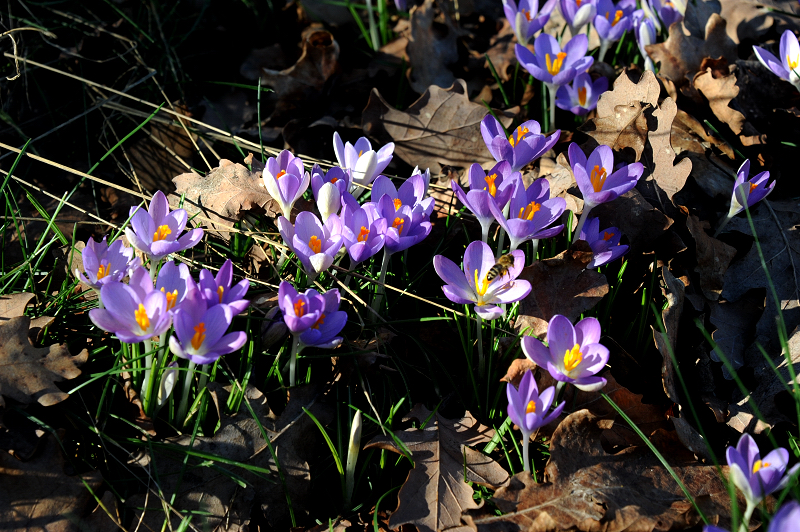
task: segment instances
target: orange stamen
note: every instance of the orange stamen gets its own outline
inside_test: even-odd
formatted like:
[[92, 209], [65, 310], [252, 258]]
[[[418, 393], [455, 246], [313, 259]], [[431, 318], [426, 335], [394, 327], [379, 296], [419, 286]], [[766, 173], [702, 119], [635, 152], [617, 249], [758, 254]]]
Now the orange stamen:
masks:
[[754, 474], [764, 467], [770, 467], [771, 463], [767, 462], [763, 462], [759, 460], [754, 463], [753, 468], [753, 474]]
[[404, 219], [399, 217], [396, 217], [392, 225], [392, 227], [397, 229], [399, 235], [401, 234], [403, 229], [404, 223]]
[[110, 264], [108, 264], [104, 266], [101, 264], [98, 269], [97, 273], [97, 277], [96, 275], [98, 281], [108, 275], [110, 271]]
[[369, 235], [370, 231], [365, 226], [361, 226], [361, 228], [358, 236], [357, 237], [357, 241], [360, 242], [365, 242], [367, 239]]
[[550, 54], [545, 54], [547, 71], [554, 76], [558, 74], [562, 67], [563, 61], [567, 56], [568, 54], [564, 52], [559, 52], [555, 60], [551, 60]]
[[315, 253], [319, 253], [321, 252], [322, 242], [317, 236], [313, 235], [312, 235], [309, 240], [309, 246], [312, 250]]
[[524, 219], [529, 221], [533, 219], [534, 214], [540, 210], [541, 205], [534, 201], [529, 203], [526, 207], [520, 208], [519, 215], [519, 219]]
[[799, 63], [800, 63], [800, 57], [796, 56], [794, 60], [793, 61], [789, 55], [787, 55], [787, 63], [789, 67], [790, 70], [793, 70], [797, 68]]
[[168, 225], [160, 225], [154, 233], [153, 238], [153, 242], [165, 240], [167, 236], [171, 234], [171, 230]]
[[393, 200], [393, 202], [396, 212], [402, 206], [402, 202], [399, 198]]
[[751, 193], [756, 189], [758, 185], [754, 183], [750, 183], [750, 188], [749, 192]]
[[305, 313], [304, 306], [305, 308], [305, 302], [301, 300], [297, 300], [293, 305], [296, 317], [302, 317]]
[[595, 165], [590, 175], [590, 180], [592, 184], [593, 188], [595, 192], [600, 192], [607, 178], [607, 172], [605, 168], [601, 168], [599, 165]]
[[219, 286], [217, 290], [217, 292], [219, 299], [219, 303], [223, 303], [224, 288], [223, 286]]
[[604, 232], [604, 234], [603, 239], [606, 241], [610, 240], [614, 235], [614, 233]]
[[514, 138], [514, 133], [511, 134], [508, 139], [512, 147], [515, 147], [524, 137], [526, 135], [530, 133], [529, 129], [527, 127], [523, 128], [520, 125], [516, 130], [516, 141]]
[[495, 182], [497, 178], [497, 173], [492, 174], [485, 177], [485, 181], [488, 186], [483, 189], [488, 191], [492, 197], [495, 197], [497, 190], [497, 186], [496, 188]]
[[199, 350], [203, 343], [206, 337], [205, 333], [206, 329], [204, 323], [202, 322], [193, 328], [195, 332], [191, 340], [191, 345], [195, 350]]
[[[619, 22], [623, 15], [623, 11], [619, 10], [615, 11], [615, 16], [611, 24], [612, 27], [616, 25]], [[609, 20], [610, 13], [608, 11], [605, 16], [606, 19]]]
[[578, 101], [581, 106], [585, 106], [586, 105], [586, 101], [587, 91], [586, 87], [581, 87], [577, 89], [578, 97]]
[[524, 413], [528, 414], [535, 413], [536, 411], [536, 406], [535, 401], [531, 400], [532, 401], [529, 401], [526, 407], [526, 412]]
[[140, 303], [138, 309], [134, 312], [135, 320], [142, 330], [147, 330], [150, 326], [150, 321], [145, 308], [143, 304]]
[[311, 328], [316, 329], [318, 330], [320, 325], [324, 324], [325, 317], [325, 313], [321, 313], [319, 318]]
[[335, 184], [338, 180], [338, 178], [334, 177], [332, 177], [330, 182], [333, 184]]
[[280, 179], [281, 177], [287, 173], [285, 170], [282, 170], [277, 174], [276, 179]]
[[160, 289], [162, 293], [165, 293], [167, 304], [167, 310], [171, 310], [175, 306], [178, 297], [178, 293], [177, 289], [170, 292], [166, 292], [164, 287]]
[[528, 22], [531, 22], [532, 19], [531, 14], [529, 10], [521, 9], [523, 10], [521, 10], [525, 17]]

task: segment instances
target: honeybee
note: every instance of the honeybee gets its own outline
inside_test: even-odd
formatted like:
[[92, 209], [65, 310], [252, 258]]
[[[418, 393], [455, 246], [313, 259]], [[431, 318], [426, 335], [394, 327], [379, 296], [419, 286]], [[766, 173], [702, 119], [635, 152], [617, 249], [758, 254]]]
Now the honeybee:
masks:
[[488, 272], [486, 276], [487, 281], [492, 281], [496, 277], [505, 275], [508, 273], [508, 269], [514, 267], [515, 257], [511, 254], [506, 254], [499, 257], [496, 262]]

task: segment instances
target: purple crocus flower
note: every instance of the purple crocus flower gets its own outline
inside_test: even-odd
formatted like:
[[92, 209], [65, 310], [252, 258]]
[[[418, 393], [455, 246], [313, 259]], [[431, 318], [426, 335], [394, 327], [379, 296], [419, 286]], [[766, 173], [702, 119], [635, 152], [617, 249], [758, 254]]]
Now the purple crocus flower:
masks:
[[138, 259], [133, 259], [134, 249], [123, 245], [122, 240], [116, 240], [109, 245], [105, 235], [99, 243], [90, 237], [82, 251], [82, 259], [85, 275], [76, 268], [74, 272], [78, 279], [98, 292], [104, 284], [121, 281], [131, 268], [134, 260], [138, 266]]
[[156, 281], [156, 289], [165, 294], [167, 302], [167, 310], [173, 312], [177, 309], [184, 300], [189, 292], [197, 288], [195, 283], [191, 276], [188, 266], [182, 263], [177, 264], [173, 261], [167, 261], [160, 269]]
[[485, 143], [489, 151], [496, 161], [507, 161], [511, 166], [511, 171], [516, 172], [551, 149], [559, 139], [560, 130], [556, 130], [549, 138], [541, 134], [541, 128], [538, 122], [534, 120], [527, 121], [519, 125], [507, 139], [501, 123], [490, 114], [481, 121], [481, 132]]
[[775, 182], [769, 183], [769, 171], [763, 171], [748, 180], [750, 165], [749, 159], [746, 159], [742, 164], [737, 172], [737, 177], [735, 182], [728, 216], [732, 217], [743, 211], [746, 207], [750, 207], [770, 194], [775, 186]]
[[683, 20], [687, 5], [686, 0], [666, 0], [662, 2], [661, 0], [650, 0], [650, 5], [653, 11], [655, 11], [664, 23], [666, 29], [668, 30], [672, 24]]
[[499, 305], [518, 301], [530, 294], [531, 288], [529, 281], [517, 279], [521, 272], [525, 262], [524, 253], [520, 250], [512, 251], [513, 265], [503, 274], [487, 279], [489, 272], [496, 273], [492, 269], [496, 262], [494, 255], [489, 245], [481, 241], [473, 241], [466, 249], [463, 261], [463, 271], [452, 261], [441, 255], [436, 255], [433, 260], [435, 271], [446, 284], [442, 288], [446, 297], [455, 304], [474, 304], [475, 311], [482, 319], [491, 320], [504, 316], [504, 310]]
[[559, 218], [566, 208], [566, 200], [560, 197], [550, 198], [549, 181], [545, 178], [535, 180], [526, 190], [524, 183], [521, 179], [517, 181], [509, 203], [509, 215], [507, 219], [495, 204], [489, 204], [490, 209], [498, 222], [508, 234], [510, 238], [510, 249], [514, 250], [525, 241], [552, 237], [560, 233], [564, 228], [563, 224], [553, 227], [548, 227]]
[[598, 56], [598, 61], [603, 61], [606, 52], [610, 44], [619, 40], [625, 32], [631, 29], [632, 21], [632, 15], [636, 7], [636, 0], [621, 0], [615, 5], [612, 0], [598, 0], [597, 13], [594, 19], [594, 25], [599, 35], [601, 44]]
[[576, 36], [581, 29], [594, 18], [597, 10], [597, 0], [559, 0], [559, 5], [561, 13], [571, 30], [571, 35]]
[[656, 43], [656, 20], [646, 15], [645, 11], [641, 9], [634, 11], [633, 17], [633, 26], [635, 35], [640, 53], [644, 60], [645, 64], [645, 70], [655, 71], [653, 62], [646, 50], [646, 46]]
[[[169, 342], [170, 351], [178, 357], [186, 359], [196, 364], [208, 364], [214, 362], [223, 355], [233, 352], [241, 348], [247, 340], [247, 333], [240, 331], [225, 334], [233, 319], [234, 314], [231, 308], [226, 304], [218, 304], [208, 308], [203, 303], [194, 305], [186, 305], [176, 311], [174, 322], [176, 334], [170, 337]], [[201, 297], [198, 301], [204, 301]]]
[[333, 262], [335, 256], [342, 246], [341, 223], [337, 215], [331, 215], [323, 225], [312, 212], [304, 211], [297, 215], [294, 226], [283, 216], [278, 218], [278, 227], [285, 243], [296, 254], [309, 278], [314, 279], [319, 273], [328, 269]]
[[300, 295], [288, 281], [282, 281], [279, 286], [278, 302], [286, 325], [293, 335], [298, 335], [316, 324], [326, 307], [326, 299], [313, 288]]
[[559, 88], [556, 94], [556, 106], [577, 115], [583, 115], [596, 108], [597, 102], [601, 94], [605, 92], [608, 88], [608, 79], [602, 76], [592, 83], [591, 76], [587, 73], [580, 73], [574, 79], [572, 85], [565, 85]]
[[131, 227], [126, 228], [126, 236], [133, 247], [148, 255], [152, 261], [157, 262], [170, 253], [175, 253], [192, 247], [198, 243], [203, 235], [203, 230], [199, 228], [190, 231], [180, 236], [186, 226], [188, 219], [187, 212], [183, 209], [176, 209], [170, 212], [167, 199], [163, 192], [157, 191], [152, 198], [149, 209], [146, 211], [139, 207], [132, 207], [130, 211], [131, 221]]
[[511, 197], [516, 181], [521, 179], [521, 174], [517, 172], [511, 172], [511, 165], [506, 161], [501, 161], [486, 173], [479, 164], [472, 164], [468, 171], [468, 176], [470, 188], [469, 192], [465, 193], [455, 180], [451, 181], [451, 186], [459, 200], [475, 215], [482, 228], [482, 241], [487, 242], [490, 226], [496, 220], [488, 204], [493, 201], [500, 211], [504, 209]]
[[787, 501], [773, 517], [768, 527], [767, 532], [798, 532], [800, 529], [800, 504], [796, 501]]
[[229, 258], [223, 264], [217, 273], [216, 277], [206, 269], [202, 269], [199, 275], [199, 287], [209, 307], [220, 304], [226, 304], [231, 308], [233, 315], [237, 315], [245, 311], [250, 304], [249, 300], [243, 299], [250, 286], [248, 279], [244, 279], [235, 285], [231, 286], [233, 279], [233, 269], [232, 262]]
[[384, 236], [387, 226], [387, 220], [381, 217], [375, 203], [369, 202], [360, 207], [357, 203], [353, 202], [344, 206], [342, 213], [342, 234], [343, 242], [351, 258], [351, 269], [355, 268], [357, 264], [371, 257], [383, 248], [385, 240]]
[[406, 11], [407, 7], [407, 0], [394, 0], [394, 3], [398, 11]]
[[349, 191], [350, 185], [350, 175], [345, 169], [338, 167], [332, 167], [325, 173], [317, 163], [312, 168], [310, 181], [315, 201], [318, 197], [319, 191], [324, 184], [331, 183], [342, 193]]
[[635, 187], [644, 170], [642, 163], [634, 163], [623, 166], [614, 172], [614, 162], [613, 151], [609, 146], [601, 145], [596, 148], [587, 159], [584, 153], [576, 143], [571, 143], [568, 151], [570, 163], [577, 183], [584, 200], [584, 213], [588, 214], [589, 210], [600, 204], [613, 200]]
[[384, 195], [378, 203], [378, 211], [386, 221], [387, 225], [384, 235], [385, 240], [384, 245], [385, 252], [392, 254], [407, 249], [426, 238], [432, 229], [432, 225], [426, 217], [414, 212], [410, 206], [404, 204], [396, 210], [394, 201], [388, 195]]
[[395, 211], [399, 210], [402, 206], [407, 206], [411, 207], [413, 216], [417, 218], [428, 217], [432, 213], [435, 201], [432, 197], [425, 198], [426, 189], [426, 185], [424, 176], [420, 174], [414, 174], [402, 184], [398, 190], [388, 177], [382, 175], [377, 177], [374, 182], [372, 188], [372, 200], [380, 204], [380, 201], [384, 195], [388, 196], [394, 205]]
[[[343, 142], [337, 131], [333, 139], [335, 154], [340, 166], [350, 171], [352, 179], [350, 192], [357, 198], [365, 191], [364, 187], [370, 184], [388, 165], [393, 157], [394, 143], [388, 143], [376, 152], [372, 148], [371, 143], [364, 137], [359, 138], [354, 145]], [[364, 185], [358, 187], [356, 184]]]
[[773, 450], [762, 459], [757, 445], [751, 436], [745, 433], [741, 437], [736, 447], [728, 447], [726, 453], [727, 462], [730, 467], [730, 479], [743, 494], [749, 507], [754, 507], [766, 496], [785, 487], [795, 472], [800, 468], [800, 464], [795, 465], [792, 469], [786, 472], [789, 456], [787, 449], [780, 448]]
[[792, 31], [787, 29], [782, 35], [779, 48], [780, 58], [775, 57], [772, 53], [758, 46], [753, 46], [754, 53], [762, 64], [780, 78], [790, 82], [800, 91], [800, 45], [797, 38]]
[[530, 52], [527, 48], [518, 44], [515, 47], [516, 56], [519, 62], [534, 78], [545, 83], [551, 91], [572, 81], [577, 74], [585, 71], [593, 64], [594, 60], [591, 56], [586, 56], [588, 45], [588, 38], [584, 33], [574, 37], [566, 44], [562, 50], [557, 40], [551, 35], [543, 33], [536, 37], [534, 44], [535, 54]]
[[579, 239], [587, 242], [591, 248], [593, 253], [592, 261], [587, 266], [587, 268], [596, 268], [608, 263], [625, 254], [628, 250], [628, 246], [619, 244], [622, 234], [618, 228], [612, 227], [600, 231], [599, 226], [600, 223], [599, 218], [592, 218], [587, 221], [579, 235]]
[[297, 199], [306, 191], [309, 185], [310, 178], [309, 174], [305, 172], [302, 160], [287, 150], [283, 150], [277, 158], [271, 157], [267, 160], [263, 173], [263, 179], [268, 193], [280, 206], [284, 217], [290, 218], [292, 208]]
[[600, 322], [594, 318], [585, 318], [573, 326], [569, 319], [561, 315], [556, 315], [549, 321], [547, 335], [548, 348], [536, 337], [526, 336], [522, 338], [522, 348], [525, 355], [539, 366], [545, 368], [556, 381], [571, 383], [580, 390], [589, 392], [598, 391], [606, 385], [606, 379], [596, 376], [608, 362], [609, 350], [599, 343], [601, 335]]
[[164, 293], [154, 289], [147, 273], [142, 267], [137, 270], [143, 273], [142, 278], [147, 280], [150, 285], [150, 291], [142, 298], [142, 290], [136, 289], [141, 285], [126, 285], [120, 282], [111, 282], [101, 286], [101, 298], [105, 305], [104, 309], [92, 309], [89, 313], [91, 321], [98, 327], [115, 335], [123, 343], [137, 343], [165, 333], [171, 325], [172, 317], [167, 308], [167, 299]]
[[548, 0], [539, 10], [539, 0], [519, 0], [519, 8], [513, 0], [503, 0], [503, 7], [505, 15], [510, 24], [513, 29], [518, 42], [523, 45], [527, 45], [529, 41], [537, 31], [541, 30], [548, 21], [553, 10], [556, 4], [556, 0]]
[[555, 397], [555, 387], [549, 387], [540, 394], [532, 371], [528, 370], [522, 377], [518, 391], [511, 382], [507, 384], [507, 391], [508, 405], [507, 412], [513, 423], [517, 425], [522, 433], [523, 457], [524, 471], [530, 471], [530, 462], [528, 452], [528, 446], [531, 435], [541, 427], [548, 424], [559, 416], [563, 410], [565, 403], [561, 403], [548, 415], [549, 410]]
[[347, 321], [347, 312], [339, 310], [340, 300], [340, 295], [338, 289], [332, 289], [322, 295], [325, 305], [321, 312], [316, 322], [310, 327], [300, 334], [299, 338], [301, 347], [316, 347], [326, 349], [331, 349], [336, 347], [341, 344], [343, 338], [337, 335], [340, 333]]

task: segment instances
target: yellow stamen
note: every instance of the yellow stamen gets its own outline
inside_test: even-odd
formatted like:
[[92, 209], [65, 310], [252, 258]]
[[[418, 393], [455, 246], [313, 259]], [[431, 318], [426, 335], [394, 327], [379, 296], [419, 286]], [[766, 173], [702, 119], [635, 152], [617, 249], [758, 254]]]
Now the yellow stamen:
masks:
[[514, 133], [511, 134], [508, 139], [512, 147], [515, 147], [524, 137], [526, 135], [530, 133], [529, 129], [527, 127], [523, 128], [520, 125], [516, 130], [516, 141], [514, 138]]
[[170, 310], [175, 307], [178, 297], [178, 293], [177, 289], [170, 292], [166, 292], [164, 286], [159, 290], [163, 293], [165, 293], [167, 304], [167, 310]]
[[606, 241], [610, 240], [614, 235], [614, 233], [604, 232], [604, 234], [603, 239]]
[[566, 351], [563, 360], [565, 369], [568, 373], [575, 369], [583, 360], [583, 355], [580, 351], [580, 345], [576, 343], [572, 349]]
[[488, 186], [483, 189], [488, 191], [492, 197], [495, 197], [497, 189], [495, 182], [497, 178], [497, 173], [492, 174], [485, 177], [485, 181]]
[[605, 168], [601, 168], [599, 165], [595, 165], [590, 175], [590, 180], [592, 184], [593, 188], [596, 193], [601, 191], [607, 177], [607, 172]]
[[294, 308], [295, 316], [298, 317], [302, 317], [305, 313], [304, 306], [305, 308], [305, 302], [301, 300], [299, 300], [294, 303]]
[[564, 52], [559, 52], [555, 60], [551, 60], [550, 54], [546, 54], [545, 58], [546, 62], [547, 71], [553, 76], [557, 75], [560, 71], [562, 67], [563, 61], [567, 56], [568, 54]]
[[404, 219], [399, 217], [398, 217], [394, 219], [392, 226], [392, 227], [397, 229], [399, 235], [401, 234], [403, 229], [404, 223]]
[[313, 235], [312, 235], [309, 240], [309, 246], [312, 250], [315, 253], [319, 253], [321, 252], [322, 242], [317, 236]]
[[140, 303], [138, 309], [134, 312], [135, 320], [142, 330], [147, 330], [150, 326], [150, 321], [146, 311], [144, 305]]
[[224, 288], [223, 286], [219, 286], [217, 290], [217, 292], [219, 299], [219, 303], [223, 303]]
[[396, 212], [402, 206], [402, 202], [399, 198], [393, 200], [394, 205]]
[[199, 350], [204, 341], [206, 336], [205, 333], [206, 330], [203, 321], [193, 328], [195, 332], [191, 340], [191, 345], [195, 350]]
[[369, 235], [370, 231], [365, 226], [361, 226], [361, 228], [358, 236], [357, 237], [357, 241], [360, 242], [365, 242], [367, 239]]
[[587, 89], [585, 87], [581, 87], [577, 89], [578, 95], [578, 101], [581, 106], [585, 106], [586, 104]]
[[325, 317], [325, 313], [321, 313], [319, 318], [311, 328], [316, 329], [318, 330], [320, 325], [324, 324]]
[[287, 173], [285, 170], [282, 170], [277, 174], [276, 179], [280, 179], [281, 177]]
[[528, 22], [531, 22], [532, 19], [531, 14], [529, 10], [521, 9], [523, 10], [521, 10], [525, 17]]
[[363, 150], [360, 150], [358, 154], [359, 157], [361, 157], [363, 153]]
[[771, 463], [767, 462], [763, 462], [759, 460], [754, 463], [752, 473], [754, 474], [760, 470], [760, 469], [771, 466]]
[[110, 272], [110, 264], [103, 266], [102, 263], [99, 267], [97, 272], [97, 276], [96, 276], [98, 281], [103, 278], [107, 276]]
[[[616, 25], [619, 22], [623, 15], [623, 11], [619, 10], [615, 11], [615, 16], [611, 24], [612, 27]], [[609, 20], [610, 13], [608, 11], [605, 16], [606, 19]]]
[[[474, 273], [474, 279], [476, 292], [479, 297], [483, 297], [487, 290], [490, 283], [485, 276], [479, 283], [478, 272], [477, 268]], [[477, 303], [480, 305], [483, 303]]]
[[526, 207], [520, 209], [518, 218], [527, 220], [531, 221], [535, 213], [539, 211], [541, 207], [541, 205], [534, 201], [529, 203]]
[[165, 240], [167, 236], [171, 234], [171, 230], [168, 225], [160, 225], [154, 233], [153, 238], [153, 242]]
[[535, 401], [531, 400], [532, 401], [529, 401], [526, 407], [526, 412], [524, 413], [528, 414], [535, 413], [536, 411], [536, 406]]

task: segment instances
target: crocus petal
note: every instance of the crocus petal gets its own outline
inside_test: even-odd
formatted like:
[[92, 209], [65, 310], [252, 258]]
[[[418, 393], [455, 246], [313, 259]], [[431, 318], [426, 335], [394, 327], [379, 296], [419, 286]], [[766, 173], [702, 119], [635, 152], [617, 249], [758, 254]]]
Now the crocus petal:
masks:
[[504, 315], [504, 311], [501, 307], [493, 305], [477, 305], [477, 303], [474, 307], [475, 311], [482, 319], [490, 321], [501, 317]]
[[599, 377], [589, 377], [582, 379], [580, 383], [578, 382], [574, 382], [573, 385], [580, 390], [586, 392], [595, 392], [601, 390], [607, 383], [606, 379]]
[[576, 342], [580, 344], [581, 346], [589, 344], [595, 344], [599, 342], [602, 333], [600, 323], [596, 318], [589, 317], [578, 322], [575, 326], [575, 330]]
[[529, 336], [523, 337], [521, 342], [523, 351], [526, 356], [540, 367], [546, 368], [552, 358], [550, 350], [542, 344], [543, 343], [536, 338]]
[[557, 315], [550, 319], [548, 326], [547, 340], [550, 350], [554, 357], [562, 358], [566, 352], [572, 350], [576, 342], [574, 329], [569, 319], [561, 315]]

